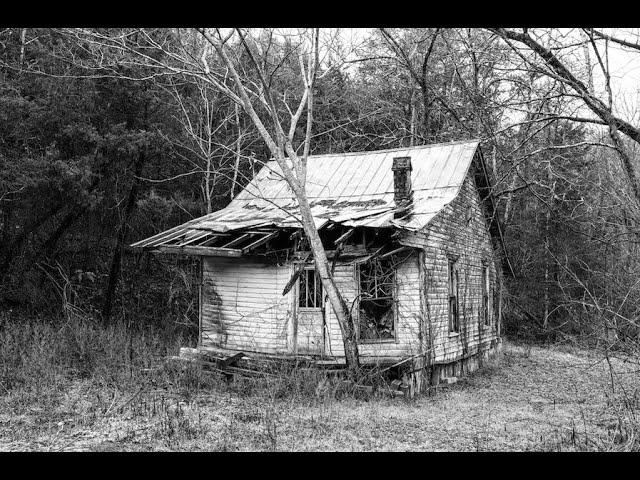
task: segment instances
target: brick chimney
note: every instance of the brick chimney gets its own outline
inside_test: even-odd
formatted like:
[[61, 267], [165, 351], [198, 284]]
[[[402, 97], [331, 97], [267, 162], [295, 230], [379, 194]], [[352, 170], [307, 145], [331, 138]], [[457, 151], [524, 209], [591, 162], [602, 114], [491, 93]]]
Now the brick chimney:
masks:
[[397, 208], [402, 208], [402, 211], [394, 213], [394, 218], [397, 218], [406, 214], [406, 210], [412, 203], [412, 198], [411, 173], [412, 169], [411, 162], [411, 157], [395, 157], [393, 160], [392, 169], [394, 177], [394, 200]]

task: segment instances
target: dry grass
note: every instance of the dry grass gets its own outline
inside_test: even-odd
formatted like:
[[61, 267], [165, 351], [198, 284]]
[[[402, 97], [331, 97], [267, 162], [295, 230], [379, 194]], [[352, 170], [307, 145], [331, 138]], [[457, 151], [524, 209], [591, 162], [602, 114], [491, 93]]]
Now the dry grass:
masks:
[[401, 398], [344, 396], [338, 399], [313, 394], [320, 375], [314, 372], [293, 372], [277, 378], [240, 379], [228, 384], [221, 377], [190, 367], [165, 366], [150, 372], [146, 370], [179, 344], [179, 338], [169, 343], [157, 332], [133, 333], [122, 327], [103, 328], [84, 324], [69, 325], [56, 336], [56, 327], [35, 323], [13, 328], [4, 323], [0, 330], [0, 450], [90, 450], [94, 451], [185, 450], [270, 450], [355, 451], [386, 450], [412, 451], [541, 450], [594, 450], [638, 448], [628, 421], [636, 408], [639, 381], [620, 360], [613, 363], [618, 373], [616, 389], [612, 392], [608, 367], [590, 352], [506, 345], [500, 361], [434, 395], [410, 401]]

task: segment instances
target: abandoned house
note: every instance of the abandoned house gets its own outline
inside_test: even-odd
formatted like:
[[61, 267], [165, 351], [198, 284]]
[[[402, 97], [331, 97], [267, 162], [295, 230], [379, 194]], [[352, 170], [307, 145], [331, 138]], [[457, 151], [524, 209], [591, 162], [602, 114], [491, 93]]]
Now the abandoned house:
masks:
[[[469, 372], [500, 347], [502, 275], [510, 270], [494, 208], [487, 169], [477, 140], [450, 143], [377, 151], [309, 156], [306, 183], [307, 197], [337, 284], [351, 309], [356, 326], [361, 364], [395, 365], [407, 361], [425, 374], [421, 383], [437, 383], [440, 379]], [[201, 261], [199, 351], [238, 354], [304, 358], [325, 364], [345, 362], [340, 326], [323, 292], [301, 227], [296, 218], [296, 204], [276, 162], [269, 160], [250, 183], [225, 208], [133, 244], [145, 250], [198, 256]]]

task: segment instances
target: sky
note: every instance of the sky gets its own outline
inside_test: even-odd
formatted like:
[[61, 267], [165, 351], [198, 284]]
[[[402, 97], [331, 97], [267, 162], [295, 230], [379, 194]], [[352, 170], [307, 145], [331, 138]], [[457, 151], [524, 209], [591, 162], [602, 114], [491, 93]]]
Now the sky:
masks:
[[[619, 115], [631, 122], [636, 124], [640, 124], [640, 50], [635, 50], [609, 42], [608, 48], [611, 83], [614, 100], [614, 107]], [[612, 36], [633, 42], [640, 42], [640, 29], [604, 28], [595, 29]], [[604, 91], [604, 78], [601, 74], [599, 68], [594, 68], [594, 76], [595, 88], [602, 94], [601, 98], [606, 99]], [[365, 37], [371, 29], [349, 29], [349, 32], [344, 32], [344, 36], [354, 40]], [[597, 67], [597, 59], [591, 50], [590, 54], [592, 67]], [[576, 33], [575, 30], [565, 30], [568, 40]], [[578, 49], [578, 53], [584, 58], [583, 49]], [[604, 51], [603, 42], [597, 45]]]
[[[608, 47], [608, 58], [613, 96], [614, 113], [633, 124], [640, 125], [640, 50], [635, 50], [609, 42]], [[342, 28], [340, 29], [321, 29], [323, 35], [331, 36], [337, 33], [342, 39], [344, 45], [357, 45], [366, 39], [376, 29], [370, 28]], [[598, 95], [602, 100], [606, 100], [607, 96], [604, 87], [604, 77], [601, 72], [594, 51], [590, 50], [590, 58], [594, 79], [594, 85]], [[595, 29], [609, 35], [633, 42], [640, 42], [640, 29], [604, 28]], [[563, 44], [570, 44], [579, 38], [580, 29], [554, 29], [554, 37], [559, 35], [563, 36]], [[587, 63], [583, 46], [568, 48], [566, 52], [571, 52], [578, 68], [582, 65], [586, 69]], [[295, 35], [299, 33], [298, 29], [278, 29], [280, 34], [290, 34]], [[586, 106], [580, 109], [578, 113], [583, 116], [594, 117]], [[537, 28], [532, 32], [544, 34], [548, 29]], [[598, 41], [598, 47], [604, 54], [604, 42]], [[506, 115], [514, 120], [521, 115], [514, 112], [514, 116]], [[580, 76], [586, 72], [573, 71]], [[356, 54], [350, 53], [351, 58]], [[584, 35], [579, 39], [584, 40]]]
[[[614, 103], [618, 106], [620, 114], [627, 120], [635, 124], [640, 124], [640, 51], [631, 49], [610, 43], [609, 48], [609, 60], [610, 64], [612, 89], [614, 96]], [[638, 37], [634, 38], [634, 34], [640, 35], [640, 29], [610, 29], [602, 29], [605, 33], [631, 41], [638, 41]]]

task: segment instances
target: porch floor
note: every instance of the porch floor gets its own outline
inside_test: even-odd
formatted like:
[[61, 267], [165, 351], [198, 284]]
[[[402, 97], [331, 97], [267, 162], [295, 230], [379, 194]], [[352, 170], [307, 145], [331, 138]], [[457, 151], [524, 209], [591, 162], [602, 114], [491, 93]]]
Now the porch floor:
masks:
[[[344, 357], [330, 356], [318, 356], [302, 354], [276, 353], [268, 353], [208, 346], [201, 346], [197, 348], [181, 349], [181, 357], [183, 351], [217, 358], [227, 358], [242, 352], [243, 356], [239, 360], [243, 363], [268, 362], [289, 362], [311, 366], [334, 368], [342, 368], [346, 367], [346, 361]], [[361, 365], [388, 367], [403, 361], [412, 357], [392, 357], [370, 356], [361, 355], [360, 360]]]

